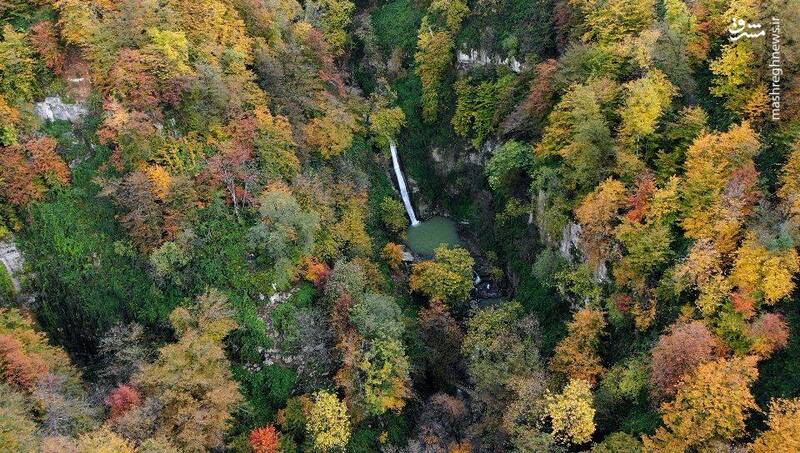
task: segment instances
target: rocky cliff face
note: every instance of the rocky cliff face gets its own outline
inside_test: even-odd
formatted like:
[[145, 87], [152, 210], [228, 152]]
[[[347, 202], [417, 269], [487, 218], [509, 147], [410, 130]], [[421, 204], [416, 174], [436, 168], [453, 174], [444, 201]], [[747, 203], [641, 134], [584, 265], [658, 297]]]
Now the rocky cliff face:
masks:
[[470, 49], [467, 51], [459, 51], [457, 54], [457, 63], [463, 68], [468, 68], [492, 64], [506, 66], [510, 68], [513, 72], [518, 73], [524, 69], [524, 65], [514, 58], [502, 57], [498, 55], [493, 55], [483, 49]]
[[[559, 244], [559, 250], [562, 256], [570, 262], [583, 261], [585, 254], [581, 237], [582, 227], [578, 224], [571, 221], [562, 229], [562, 238]], [[601, 262], [594, 270], [595, 278], [600, 282], [605, 282], [609, 281], [607, 266], [605, 262]]]
[[80, 121], [87, 112], [87, 109], [81, 104], [70, 104], [64, 103], [62, 99], [58, 96], [48, 97], [45, 100], [34, 105], [34, 111], [41, 120], [51, 122], [57, 120], [67, 121], [74, 124]]

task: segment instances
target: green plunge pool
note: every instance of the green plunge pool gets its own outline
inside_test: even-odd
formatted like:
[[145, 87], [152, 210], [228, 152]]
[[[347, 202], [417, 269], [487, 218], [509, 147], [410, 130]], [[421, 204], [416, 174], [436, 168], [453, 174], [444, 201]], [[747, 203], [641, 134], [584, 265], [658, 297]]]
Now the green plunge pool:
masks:
[[447, 244], [452, 247], [460, 244], [455, 222], [445, 217], [434, 217], [426, 221], [421, 222], [415, 226], [410, 227], [408, 231], [408, 245], [416, 254], [429, 257], [433, 255], [436, 248], [442, 244]]

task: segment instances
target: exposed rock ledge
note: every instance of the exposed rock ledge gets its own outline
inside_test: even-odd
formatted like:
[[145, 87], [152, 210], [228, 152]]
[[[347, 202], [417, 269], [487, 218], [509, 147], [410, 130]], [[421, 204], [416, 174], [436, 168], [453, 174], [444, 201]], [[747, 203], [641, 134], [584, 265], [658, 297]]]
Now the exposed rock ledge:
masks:
[[6, 269], [11, 278], [16, 293], [21, 292], [21, 286], [19, 276], [21, 274], [24, 264], [24, 258], [14, 242], [9, 240], [0, 241], [0, 262]]
[[77, 123], [87, 113], [87, 109], [81, 104], [65, 104], [59, 95], [52, 97], [47, 97], [44, 101], [36, 103], [34, 107], [34, 111], [41, 120], [51, 122], [57, 120], [67, 121], [71, 123]]
[[524, 68], [523, 64], [518, 61], [514, 58], [503, 58], [497, 55], [491, 55], [483, 49], [470, 49], [468, 53], [464, 53], [463, 51], [458, 51], [457, 56], [457, 61], [459, 65], [466, 66], [482, 66], [490, 64], [501, 65], [507, 66], [516, 73], [521, 72]]

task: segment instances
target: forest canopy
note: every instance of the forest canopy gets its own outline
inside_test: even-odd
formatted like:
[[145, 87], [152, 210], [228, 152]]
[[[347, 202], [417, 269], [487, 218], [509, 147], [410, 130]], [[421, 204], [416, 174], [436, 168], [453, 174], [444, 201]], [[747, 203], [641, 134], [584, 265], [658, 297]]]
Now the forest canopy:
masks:
[[0, 0], [0, 452], [120, 453], [195, 452], [289, 453], [654, 452], [800, 452], [800, 288], [800, 2], [782, 0]]

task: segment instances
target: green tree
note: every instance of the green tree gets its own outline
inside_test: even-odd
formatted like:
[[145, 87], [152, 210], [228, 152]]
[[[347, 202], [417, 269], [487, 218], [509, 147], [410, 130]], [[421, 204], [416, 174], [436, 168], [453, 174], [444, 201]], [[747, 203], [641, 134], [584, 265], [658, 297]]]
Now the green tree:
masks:
[[334, 54], [339, 55], [344, 51], [350, 39], [348, 29], [352, 21], [352, 16], [355, 6], [353, 2], [349, 0], [316, 0], [314, 3], [319, 10], [321, 16], [320, 23], [323, 33]]
[[603, 441], [593, 447], [590, 453], [638, 453], [642, 452], [642, 444], [636, 437], [624, 432], [615, 432], [605, 437]]
[[479, 390], [485, 393], [493, 395], [499, 392], [515, 376], [525, 377], [532, 374], [540, 369], [539, 352], [534, 336], [535, 331], [528, 330], [522, 320], [523, 310], [519, 302], [507, 302], [480, 311], [467, 322], [467, 332], [462, 345], [462, 352], [466, 358], [468, 374]]
[[602, 84], [596, 83], [592, 85], [575, 85], [566, 93], [550, 115], [541, 140], [536, 149], [537, 154], [545, 156], [560, 156], [566, 167], [565, 175], [567, 187], [586, 192], [593, 188], [609, 174], [613, 162], [612, 155], [613, 146], [609, 124], [603, 112], [603, 103], [607, 95]]
[[400, 308], [392, 297], [380, 294], [368, 293], [356, 304], [350, 310], [350, 318], [361, 334], [368, 338], [399, 338], [403, 333], [405, 329], [402, 316], [402, 312]]
[[489, 184], [493, 191], [508, 191], [514, 188], [520, 175], [527, 173], [532, 165], [534, 156], [531, 147], [525, 144], [513, 140], [505, 143], [497, 149], [488, 162], [486, 169]]
[[273, 261], [275, 270], [275, 281], [280, 286], [287, 284], [294, 272], [294, 267], [302, 256], [311, 252], [314, 245], [314, 239], [319, 227], [319, 216], [316, 212], [303, 209], [294, 197], [288, 191], [278, 189], [264, 192], [259, 200], [260, 205], [259, 212], [261, 221], [251, 229], [250, 238], [251, 244], [255, 249], [264, 251], [269, 259]]
[[453, 51], [455, 47], [454, 37], [459, 31], [462, 22], [469, 12], [467, 4], [462, 0], [434, 0], [428, 9], [428, 14], [423, 18], [418, 35], [417, 50], [415, 56], [416, 72], [422, 82], [423, 92], [422, 96], [423, 116], [427, 122], [433, 122], [438, 115], [439, 103], [439, 93], [442, 89], [445, 73], [453, 58]]
[[402, 202], [393, 197], [385, 196], [380, 204], [380, 212], [382, 221], [389, 231], [395, 234], [399, 234], [405, 231], [409, 225], [409, 220]]

